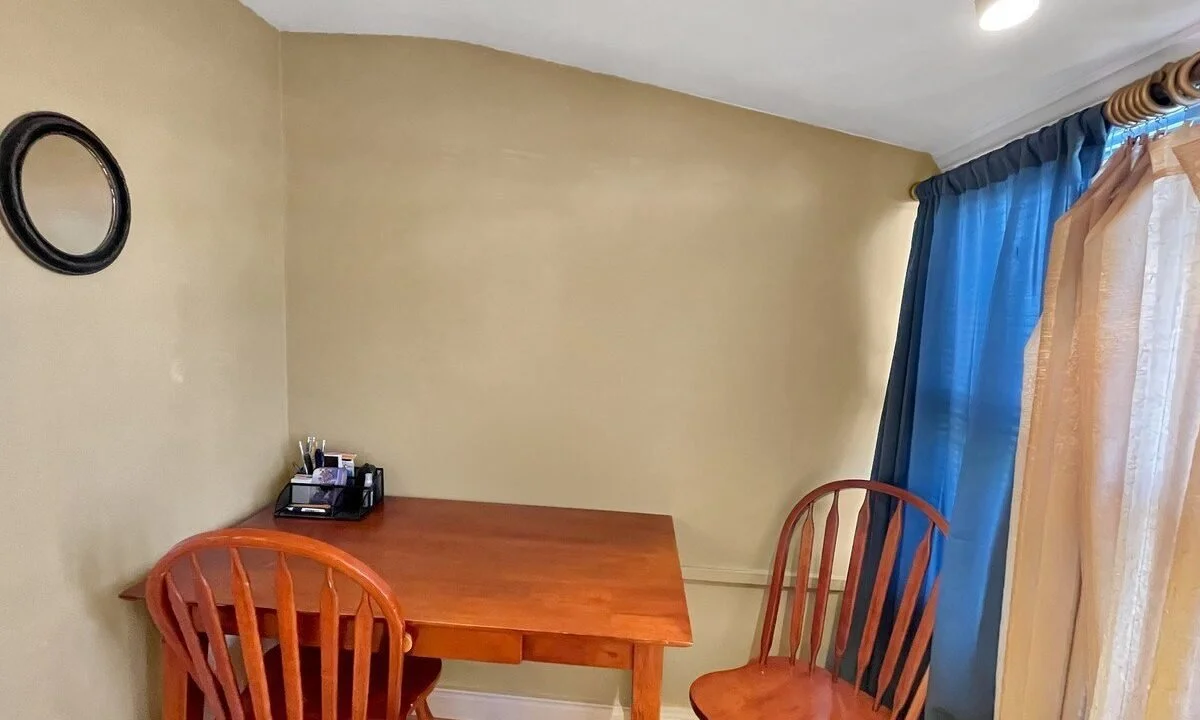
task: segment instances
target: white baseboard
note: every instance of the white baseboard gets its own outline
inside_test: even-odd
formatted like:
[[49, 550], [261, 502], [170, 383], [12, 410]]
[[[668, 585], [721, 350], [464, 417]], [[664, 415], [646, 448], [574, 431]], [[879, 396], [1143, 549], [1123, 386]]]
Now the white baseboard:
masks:
[[[430, 697], [429, 702], [433, 714], [439, 719], [452, 720], [629, 720], [629, 709], [615, 703], [608, 705], [458, 690], [436, 689]], [[689, 707], [663, 707], [661, 720], [696, 720], [696, 716]]]

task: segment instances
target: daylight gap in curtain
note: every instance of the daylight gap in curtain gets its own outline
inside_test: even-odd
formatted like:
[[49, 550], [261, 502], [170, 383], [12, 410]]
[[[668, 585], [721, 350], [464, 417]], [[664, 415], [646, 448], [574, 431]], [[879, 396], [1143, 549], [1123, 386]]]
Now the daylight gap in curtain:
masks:
[[[1101, 165], [1108, 129], [1099, 106], [1067, 118], [949, 172], [927, 180], [916, 189], [920, 203], [909, 263], [894, 354], [871, 478], [910, 490], [933, 504], [950, 520], [951, 534], [934, 555], [941, 568], [940, 604], [930, 658], [930, 683], [926, 715], [929, 720], [986, 720], [992, 717], [1010, 499], [1021, 402], [1023, 349], [1040, 314], [1049, 243], [1055, 221], [1077, 200]], [[872, 691], [892, 626], [901, 579], [906, 576], [924, 527], [914, 522], [905, 531], [867, 682]], [[882, 546], [886, 501], [876, 501], [860, 588], [873, 581]], [[857, 647], [867, 608], [856, 607], [850, 647]], [[849, 662], [839, 669], [847, 677], [854, 675]]]

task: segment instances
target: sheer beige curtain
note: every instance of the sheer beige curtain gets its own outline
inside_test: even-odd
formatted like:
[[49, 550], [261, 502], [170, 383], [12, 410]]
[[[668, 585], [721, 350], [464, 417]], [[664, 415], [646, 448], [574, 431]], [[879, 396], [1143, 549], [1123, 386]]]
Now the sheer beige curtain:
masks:
[[1000, 720], [1195, 720], [1200, 713], [1200, 371], [1200, 128], [1190, 128], [1119, 151], [1082, 199], [1057, 224], [1052, 242], [1041, 322], [1027, 348], [1024, 402], [1010, 534], [1008, 580], [998, 673], [997, 715]]

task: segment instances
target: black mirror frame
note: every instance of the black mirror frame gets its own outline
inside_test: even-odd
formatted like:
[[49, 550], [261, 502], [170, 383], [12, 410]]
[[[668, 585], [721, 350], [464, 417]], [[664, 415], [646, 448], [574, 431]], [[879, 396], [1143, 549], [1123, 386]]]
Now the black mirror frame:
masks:
[[[131, 220], [130, 196], [124, 176], [113, 155], [92, 131], [71, 117], [52, 112], [32, 112], [24, 115], [11, 122], [0, 135], [0, 219], [19, 247], [34, 261], [52, 271], [69, 275], [84, 275], [98, 272], [113, 263], [122, 251], [128, 236]], [[47, 240], [33, 223], [23, 197], [21, 182], [21, 170], [28, 151], [36, 141], [52, 133], [71, 137], [90, 151], [106, 175], [113, 201], [113, 214], [106, 236], [96, 249], [86, 254], [78, 255], [62, 251]]]

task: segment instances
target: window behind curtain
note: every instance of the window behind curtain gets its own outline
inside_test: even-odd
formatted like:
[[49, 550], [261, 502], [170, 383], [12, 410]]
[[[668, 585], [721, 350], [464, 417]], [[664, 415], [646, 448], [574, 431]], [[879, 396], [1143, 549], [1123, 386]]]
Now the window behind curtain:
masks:
[[1109, 134], [1105, 150], [1104, 161], [1106, 162], [1109, 158], [1120, 146], [1126, 140], [1133, 137], [1172, 130], [1185, 124], [1200, 121], [1200, 103], [1188, 107], [1178, 109], [1155, 120], [1129, 128], [1114, 128]]

